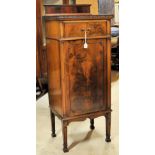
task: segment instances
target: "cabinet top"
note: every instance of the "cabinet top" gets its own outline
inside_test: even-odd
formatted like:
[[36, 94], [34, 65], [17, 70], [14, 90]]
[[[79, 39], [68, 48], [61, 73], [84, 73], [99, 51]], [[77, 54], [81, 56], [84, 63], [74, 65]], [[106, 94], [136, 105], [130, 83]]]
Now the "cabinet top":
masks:
[[111, 15], [76, 15], [74, 14], [70, 15], [72, 14], [68, 15], [63, 15], [65, 14], [61, 15], [47, 14], [44, 16], [45, 20], [57, 20], [62, 21], [66, 20], [64, 21], [69, 20], [106, 20], [104, 19], [109, 20], [111, 19], [115, 16]]
[[58, 4], [44, 4], [44, 6], [55, 6], [55, 7], [59, 6], [63, 7], [61, 6], [71, 6], [69, 7], [76, 6], [91, 6], [91, 4], [62, 4], [64, 5]]

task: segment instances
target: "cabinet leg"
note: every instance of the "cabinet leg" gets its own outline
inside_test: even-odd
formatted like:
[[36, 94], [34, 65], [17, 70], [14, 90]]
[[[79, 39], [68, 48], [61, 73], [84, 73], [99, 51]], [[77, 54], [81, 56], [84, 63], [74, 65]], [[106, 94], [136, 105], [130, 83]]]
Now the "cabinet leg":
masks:
[[55, 130], [55, 117], [54, 112], [53, 114], [51, 110], [50, 109], [51, 122], [51, 128], [52, 132], [51, 136], [54, 137], [56, 137]]
[[90, 129], [93, 129], [91, 130], [95, 129], [94, 123], [94, 119], [90, 119]]
[[106, 137], [105, 141], [107, 142], [111, 142], [111, 137], [110, 139], [111, 133], [110, 134], [111, 130], [111, 113], [107, 113], [105, 116], [106, 120]]
[[68, 151], [67, 140], [67, 122], [66, 121], [62, 121], [62, 128], [63, 142], [63, 150], [64, 152], [68, 152], [69, 150]]

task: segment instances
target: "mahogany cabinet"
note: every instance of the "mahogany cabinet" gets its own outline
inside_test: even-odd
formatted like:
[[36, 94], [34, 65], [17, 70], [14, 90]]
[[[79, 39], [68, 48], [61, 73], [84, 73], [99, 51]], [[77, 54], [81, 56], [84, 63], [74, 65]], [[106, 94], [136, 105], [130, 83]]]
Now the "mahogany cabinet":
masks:
[[101, 116], [105, 116], [106, 124], [106, 142], [110, 142], [111, 112], [111, 35], [111, 31], [110, 26], [112, 15], [85, 15], [81, 16], [79, 15], [57, 16], [45, 15], [46, 27], [46, 34], [47, 56], [48, 75], [49, 97], [49, 101], [51, 113], [52, 136], [55, 137], [55, 114], [62, 122], [63, 144], [63, 151], [68, 153], [67, 136], [67, 127], [71, 121], [81, 121], [90, 118], [90, 128], [94, 130], [94, 118]]

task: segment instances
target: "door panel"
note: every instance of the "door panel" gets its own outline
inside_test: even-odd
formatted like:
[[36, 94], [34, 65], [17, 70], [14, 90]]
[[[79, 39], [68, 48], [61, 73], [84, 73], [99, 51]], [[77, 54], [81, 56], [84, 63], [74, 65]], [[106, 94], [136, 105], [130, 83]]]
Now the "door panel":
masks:
[[68, 91], [67, 104], [69, 104], [69, 109], [68, 114], [75, 115], [87, 113], [97, 111], [103, 109], [105, 109], [106, 93], [105, 95], [106, 89], [106, 77], [104, 72], [106, 68], [106, 53], [104, 48], [105, 46], [106, 41], [99, 39], [97, 40], [91, 40], [87, 41], [88, 45], [88, 49], [84, 49], [84, 44], [83, 40], [75, 41], [69, 41], [65, 43], [65, 45], [67, 49], [65, 65], [65, 69], [67, 80], [67, 87], [66, 91]]

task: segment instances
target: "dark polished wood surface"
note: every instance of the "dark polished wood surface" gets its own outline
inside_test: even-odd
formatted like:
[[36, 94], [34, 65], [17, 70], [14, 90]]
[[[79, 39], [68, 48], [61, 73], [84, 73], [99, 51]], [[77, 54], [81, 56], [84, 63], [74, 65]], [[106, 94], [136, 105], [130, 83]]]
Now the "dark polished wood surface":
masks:
[[68, 82], [66, 92], [67, 90], [66, 94], [70, 94], [67, 96], [68, 100], [68, 107], [67, 116], [72, 116], [77, 115], [94, 112], [100, 110], [105, 110], [106, 106], [106, 76], [104, 76], [104, 72], [102, 71], [106, 69], [105, 63], [106, 61], [106, 53], [104, 52], [105, 48], [106, 40], [100, 39], [96, 40], [98, 39], [93, 40], [87, 40], [88, 48], [86, 49], [83, 48], [84, 43], [83, 40], [73, 41], [68, 41], [64, 44], [66, 51], [66, 58], [65, 62], [66, 66], [66, 74], [69, 75], [65, 78]]
[[67, 13], [90, 13], [90, 7], [91, 5], [89, 4], [85, 5], [87, 4], [79, 5], [52, 5], [46, 4], [44, 5], [45, 9], [45, 14], [62, 13], [62, 14]]
[[[106, 142], [110, 142], [111, 112], [111, 36], [110, 38], [111, 30], [110, 28], [112, 15], [95, 16], [93, 15], [78, 16], [73, 15], [69, 16], [52, 16], [49, 15], [45, 16], [46, 24], [46, 33], [47, 53], [48, 75], [49, 97], [49, 101], [51, 113], [51, 118], [52, 132], [53, 138], [55, 135], [55, 123], [54, 119], [55, 115], [62, 120], [63, 146], [63, 151], [68, 153], [67, 138], [67, 127], [69, 123], [75, 121], [80, 121], [89, 118], [90, 120], [90, 128], [94, 130], [94, 118], [101, 116], [105, 116], [106, 120]], [[84, 49], [84, 42], [85, 30], [88, 36], [87, 41], [88, 47]]]
[[43, 39], [43, 21], [42, 17], [43, 13], [42, 8], [42, 2], [40, 0], [36, 0], [36, 6], [37, 4], [36, 9], [36, 39], [37, 49], [36, 47], [37, 51], [36, 52], [38, 56], [37, 66], [40, 66], [39, 75], [41, 76], [38, 78], [46, 77], [47, 75], [47, 71], [46, 56], [46, 47], [44, 46]]
[[40, 56], [42, 49], [42, 29], [41, 31], [42, 27], [42, 23], [41, 10], [41, 6], [42, 4], [40, 0], [36, 0], [36, 70], [37, 68], [36, 73], [36, 77], [37, 79], [40, 78], [41, 73], [41, 69]]
[[[40, 81], [38, 82], [36, 82], [41, 84], [41, 88], [46, 89], [47, 89], [47, 70], [46, 45], [45, 38], [44, 27], [45, 23], [44, 22], [45, 18], [49, 20], [54, 20], [54, 18], [57, 20], [64, 20], [64, 18], [66, 18], [65, 20], [72, 20], [72, 19], [76, 20], [81, 19], [79, 20], [84, 20], [89, 18], [91, 18], [87, 16], [85, 16], [90, 14], [90, 5], [88, 4], [80, 4], [74, 5], [76, 4], [76, 0], [72, 1], [72, 5], [69, 5], [70, 1], [68, 0], [63, 0], [62, 3], [64, 5], [51, 5], [54, 1], [47, 0], [41, 1], [43, 0], [36, 0], [36, 47], [37, 45], [36, 52], [36, 79]], [[106, 7], [107, 8], [112, 9], [112, 1], [110, 0], [110, 3], [104, 2], [104, 11]], [[56, 18], [55, 16], [60, 14], [71, 15], [68, 19], [67, 18], [66, 16], [65, 16], [60, 19]], [[99, 6], [102, 8], [99, 10], [103, 10], [102, 5], [102, 0], [101, 1], [99, 0]], [[113, 12], [107, 11], [103, 13], [101, 14], [105, 14], [113, 14]], [[46, 17], [42, 18], [43, 15], [44, 17], [44, 10], [45, 8], [45, 13], [48, 14]], [[91, 17], [92, 20], [93, 20], [98, 17]], [[81, 17], [76, 18], [77, 14], [80, 16], [81, 14]], [[65, 38], [60, 38], [60, 40], [65, 40]], [[51, 12], [50, 7], [53, 7], [53, 9]], [[43, 90], [41, 91], [45, 92], [48, 90]], [[51, 18], [52, 14], [55, 17]], [[103, 18], [107, 18], [108, 19], [106, 16]], [[62, 8], [64, 9], [60, 9], [60, 7]], [[46, 13], [46, 9], [48, 10]], [[100, 36], [100, 38], [104, 38], [102, 37]], [[72, 40], [74, 39], [72, 36]], [[111, 4], [110, 5], [110, 6], [107, 5]], [[45, 86], [44, 84], [45, 82]]]
[[[60, 5], [64, 4], [62, 5], [71, 4], [76, 4], [76, 0], [44, 0], [44, 3], [47, 4], [56, 4], [58, 2], [62, 4]], [[72, 2], [71, 3], [71, 1], [72, 1]]]
[[36, 86], [40, 89], [39, 92], [40, 90], [40, 95], [38, 96], [37, 94], [36, 97], [37, 99], [41, 96], [47, 92], [47, 68], [46, 51], [46, 46], [44, 45], [43, 36], [44, 36], [43, 31], [43, 20], [42, 18], [43, 14], [42, 5], [43, 5], [41, 0], [36, 0]]
[[66, 20], [64, 21], [69, 20], [108, 20], [113, 18], [114, 16], [112, 14], [102, 15], [77, 15], [79, 14], [75, 15], [64, 15], [58, 16], [56, 15], [46, 14], [44, 17], [46, 21], [49, 20], [61, 20], [63, 21]]

